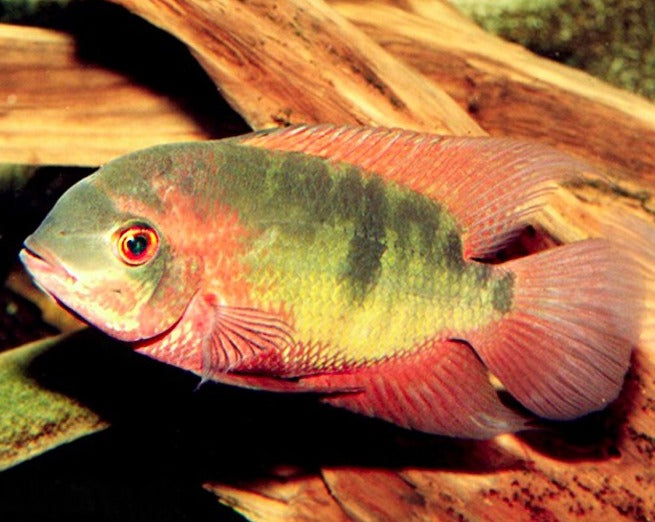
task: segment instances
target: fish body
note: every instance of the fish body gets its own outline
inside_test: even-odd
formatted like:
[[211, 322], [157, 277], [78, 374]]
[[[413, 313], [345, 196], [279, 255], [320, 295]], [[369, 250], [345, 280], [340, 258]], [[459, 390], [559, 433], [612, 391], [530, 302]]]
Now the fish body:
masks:
[[638, 278], [631, 276], [630, 263], [603, 240], [589, 240], [497, 265], [483, 261], [509, 241], [557, 181], [580, 173], [586, 166], [553, 150], [533, 144], [488, 138], [449, 138], [397, 130], [318, 126], [259, 133], [218, 141], [165, 145], [130, 154], [111, 162], [67, 191], [26, 244], [22, 259], [39, 284], [69, 308], [108, 334], [133, 344], [138, 351], [212, 379], [261, 389], [320, 392], [326, 402], [423, 431], [478, 438], [526, 428], [525, 419], [501, 403], [488, 379], [489, 369], [523, 405], [542, 417], [568, 419], [604, 406], [617, 395], [628, 364], [631, 344], [638, 334]]

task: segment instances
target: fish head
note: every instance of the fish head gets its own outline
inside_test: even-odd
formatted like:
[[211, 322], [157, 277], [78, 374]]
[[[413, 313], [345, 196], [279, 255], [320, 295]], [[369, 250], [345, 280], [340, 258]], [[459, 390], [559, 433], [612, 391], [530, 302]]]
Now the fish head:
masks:
[[[179, 321], [197, 290], [202, 269], [202, 260], [184, 253], [171, 239], [167, 229], [172, 225], [160, 219], [164, 213], [148, 206], [148, 198], [143, 195], [149, 190], [143, 177], [134, 176], [132, 189], [111, 193], [111, 174], [105, 167], [71, 187], [59, 200], [35, 232], [26, 239], [19, 257], [38, 285], [62, 304], [88, 322], [111, 336], [126, 341], [134, 341], [151, 338], [167, 331]], [[130, 180], [123, 176], [119, 181], [130, 185]]]

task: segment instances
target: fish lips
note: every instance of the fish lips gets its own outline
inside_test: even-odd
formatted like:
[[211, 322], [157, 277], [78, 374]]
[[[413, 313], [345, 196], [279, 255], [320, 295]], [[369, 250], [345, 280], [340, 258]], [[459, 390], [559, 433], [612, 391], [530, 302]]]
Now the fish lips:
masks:
[[29, 236], [24, 243], [24, 247], [19, 254], [20, 259], [39, 287], [47, 292], [57, 298], [70, 289], [78, 281], [75, 277], [67, 271], [63, 265], [52, 252], [33, 238], [33, 236]]

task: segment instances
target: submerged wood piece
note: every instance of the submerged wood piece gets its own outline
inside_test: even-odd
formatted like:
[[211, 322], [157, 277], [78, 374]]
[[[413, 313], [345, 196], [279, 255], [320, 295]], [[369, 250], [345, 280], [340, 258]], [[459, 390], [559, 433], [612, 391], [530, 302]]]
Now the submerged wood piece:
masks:
[[141, 1], [115, 0], [120, 4], [173, 34], [186, 43], [213, 79], [230, 104], [255, 128], [301, 123], [327, 122], [398, 127], [461, 135], [480, 135], [482, 131], [447, 94], [416, 71], [390, 55], [331, 9], [321, 0], [265, 0], [258, 2], [244, 2], [237, 0], [221, 0], [214, 2], [183, 2], [178, 0]]
[[81, 61], [77, 55], [75, 39], [64, 33], [44, 29], [0, 24], [0, 139], [0, 161], [33, 164], [88, 165], [95, 166], [133, 150], [164, 142], [203, 139], [210, 137], [191, 115], [165, 95], [157, 93], [137, 84], [127, 76]]
[[108, 425], [99, 416], [72, 398], [45, 388], [30, 375], [30, 366], [36, 358], [65, 340], [64, 335], [39, 341], [4, 352], [0, 356], [0, 447], [0, 470], [10, 467], [41, 453], [82, 436], [104, 429]]
[[236, 486], [209, 483], [204, 485], [205, 489], [217, 495], [223, 504], [230, 506], [250, 520], [261, 522], [311, 521], [320, 519], [331, 522], [347, 522], [351, 520], [332, 497], [326, 485], [319, 475], [302, 475], [296, 478], [280, 479], [271, 479], [263, 481], [252, 489], [246, 489]]
[[388, 2], [349, 0], [334, 0], [330, 3], [337, 11], [361, 29], [388, 51], [410, 64], [445, 90], [490, 134], [539, 139], [606, 167], [618, 175], [629, 175], [655, 188], [655, 105], [643, 98], [611, 86], [585, 73], [537, 56], [525, 49], [485, 32], [446, 2], [435, 0], [400, 0]]

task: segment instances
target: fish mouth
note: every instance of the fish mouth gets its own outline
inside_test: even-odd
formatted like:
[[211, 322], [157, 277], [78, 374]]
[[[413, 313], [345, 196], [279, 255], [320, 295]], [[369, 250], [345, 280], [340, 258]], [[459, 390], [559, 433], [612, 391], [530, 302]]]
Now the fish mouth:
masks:
[[77, 280], [73, 275], [69, 273], [63, 265], [51, 251], [42, 245], [38, 243], [30, 236], [24, 241], [24, 248], [20, 251], [19, 256], [21, 261], [38, 284], [51, 294], [53, 287], [60, 287], [62, 284], [68, 286], [75, 284]]

